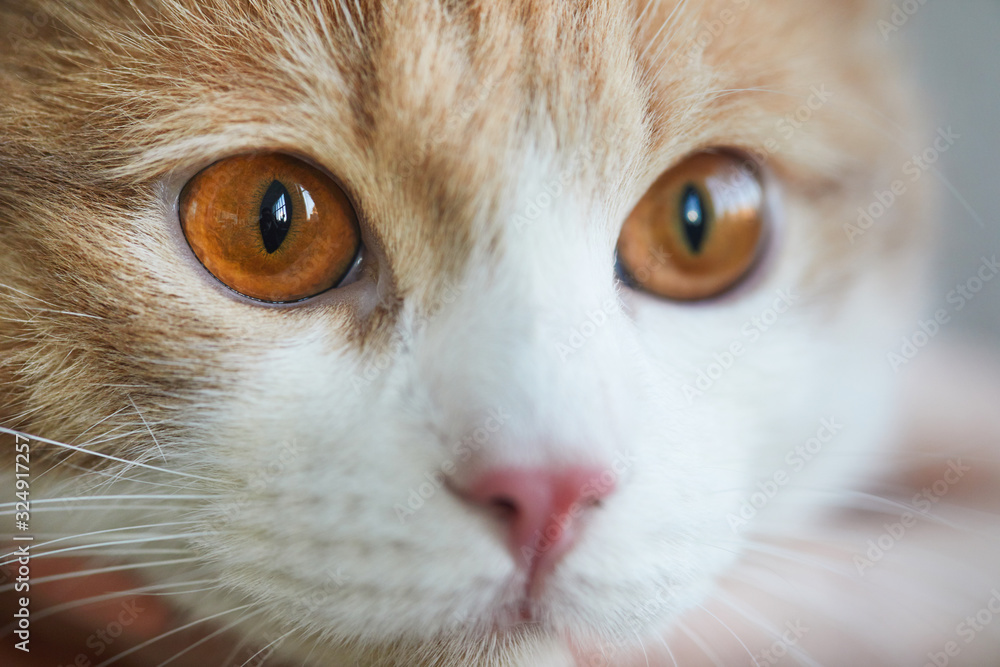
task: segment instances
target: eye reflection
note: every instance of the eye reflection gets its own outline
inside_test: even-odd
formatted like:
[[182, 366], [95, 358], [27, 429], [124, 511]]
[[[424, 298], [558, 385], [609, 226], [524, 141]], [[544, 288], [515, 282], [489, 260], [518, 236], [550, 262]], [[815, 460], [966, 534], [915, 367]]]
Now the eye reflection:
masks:
[[259, 224], [264, 245], [267, 253], [272, 254], [280, 247], [288, 233], [291, 223], [292, 215], [290, 198], [287, 189], [279, 181], [275, 180], [270, 185], [263, 198], [260, 210], [260, 219]]

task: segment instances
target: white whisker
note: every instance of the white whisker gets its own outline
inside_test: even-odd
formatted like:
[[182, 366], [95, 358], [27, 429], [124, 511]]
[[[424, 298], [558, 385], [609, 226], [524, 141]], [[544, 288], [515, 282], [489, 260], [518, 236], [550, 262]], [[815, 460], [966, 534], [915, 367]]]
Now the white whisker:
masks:
[[149, 433], [160, 455], [161, 459], [165, 462], [167, 461], [166, 457], [154, 433], [150, 427], [147, 421], [139, 409], [130, 395], [129, 394], [128, 400], [142, 421], [145, 427]]
[[[175, 494], [123, 494], [119, 495], [80, 496], [53, 498], [44, 498], [32, 501], [33, 505], [56, 503], [78, 503], [83, 501], [102, 500], [208, 500], [215, 496], [203, 494], [191, 494], [187, 495]], [[0, 508], [16, 506], [16, 502], [0, 503]]]
[[[128, 540], [106, 542], [90, 545], [83, 545], [42, 552], [32, 555], [36, 558], [43, 557], [50, 557], [60, 554], [110, 546], [145, 543], [158, 541], [177, 540], [216, 535], [216, 533], [211, 531], [202, 531], [202, 532], [183, 534], [165, 536], [161, 535], [154, 535], [150, 537], [139, 538]], [[17, 561], [16, 557], [13, 559], [0, 562], [0, 565], [7, 565]]]
[[[76, 578], [80, 578], [100, 574], [127, 571], [125, 570], [143, 569], [198, 561], [195, 557], [185, 558], [143, 563], [136, 563], [83, 570], [55, 575], [51, 575], [32, 579], [30, 584], [35, 585]], [[14, 589], [16, 583], [0, 587], [0, 592], [6, 592]]]
[[240, 667], [245, 667], [259, 655], [276, 644], [282, 641], [287, 637], [300, 628], [293, 628], [293, 629], [280, 636], [263, 647], [256, 652], [240, 665]]
[[759, 663], [754, 655], [750, 650], [745, 643], [731, 627], [701, 604], [697, 604], [696, 606], [714, 619], [733, 636], [750, 657], [754, 664], [759, 667]]
[[262, 613], [264, 609], [260, 609], [249, 613], [241, 615], [238, 619], [222, 627], [180, 651], [170, 658], [165, 661], [160, 663], [157, 667], [164, 667], [190, 651], [222, 634], [231, 630], [238, 625]]
[[[179, 595], [219, 589], [221, 586], [216, 580], [206, 579], [192, 581], [154, 584], [130, 589], [123, 591], [117, 591], [75, 600], [32, 612], [32, 621], [37, 622], [66, 611], [70, 611], [91, 604], [96, 604], [128, 596], [149, 595], [160, 595], [164, 596]], [[204, 584], [214, 584], [207, 587], [188, 590], [165, 592], [160, 592], [164, 589], [179, 588], [195, 585], [200, 586]], [[0, 636], [10, 634], [17, 627], [16, 623], [12, 623], [0, 629]]]
[[218, 484], [222, 481], [214, 479], [180, 471], [166, 469], [135, 461], [131, 461], [107, 454], [96, 452], [80, 447], [29, 434], [16, 430], [0, 426], [0, 432], [55, 446], [73, 451], [90, 455], [124, 464], [130, 467], [138, 467], [162, 473], [200, 480]]
[[210, 621], [216, 618], [240, 611], [251, 606], [249, 603], [238, 607], [214, 614], [209, 616], [189, 623], [177, 628], [172, 629], [156, 637], [142, 643], [118, 654], [112, 658], [101, 663], [96, 667], [105, 667], [118, 661], [149, 646], [170, 636], [193, 627]]

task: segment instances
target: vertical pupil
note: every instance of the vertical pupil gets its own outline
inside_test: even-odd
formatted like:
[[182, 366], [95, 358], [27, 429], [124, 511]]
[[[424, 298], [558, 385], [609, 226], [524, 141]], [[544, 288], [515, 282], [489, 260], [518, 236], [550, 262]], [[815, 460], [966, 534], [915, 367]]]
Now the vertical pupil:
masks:
[[699, 254], [704, 242], [708, 225], [704, 202], [700, 193], [693, 185], [688, 185], [681, 196], [681, 222], [686, 243], [694, 254]]
[[265, 193], [261, 203], [259, 225], [265, 249], [269, 254], [275, 252], [281, 245], [288, 233], [291, 224], [292, 214], [292, 205], [290, 196], [283, 184], [276, 180], [271, 183]]

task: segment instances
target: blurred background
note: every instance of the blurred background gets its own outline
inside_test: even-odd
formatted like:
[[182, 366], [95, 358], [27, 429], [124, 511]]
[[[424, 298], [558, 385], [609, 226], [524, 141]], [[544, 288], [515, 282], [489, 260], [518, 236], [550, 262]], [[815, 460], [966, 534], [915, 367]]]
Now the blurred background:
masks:
[[[918, 0], [924, 3], [899, 30], [886, 34], [889, 40], [903, 40], [915, 60], [930, 103], [928, 115], [934, 127], [951, 126], [961, 137], [937, 164], [945, 179], [942, 201], [939, 250], [935, 266], [938, 292], [930, 295], [933, 304], [944, 304], [947, 293], [973, 276], [983, 256], [1000, 255], [1000, 80], [1000, 0]], [[949, 335], [970, 335], [990, 342], [996, 350], [1000, 345], [1000, 280], [993, 280], [963, 309], [955, 314]], [[894, 0], [900, 7], [904, 0]]]

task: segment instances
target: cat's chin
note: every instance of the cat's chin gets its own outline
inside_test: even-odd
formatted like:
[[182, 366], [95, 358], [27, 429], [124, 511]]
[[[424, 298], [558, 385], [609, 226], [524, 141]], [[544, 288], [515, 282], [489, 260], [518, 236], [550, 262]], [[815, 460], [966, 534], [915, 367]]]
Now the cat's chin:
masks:
[[[513, 578], [497, 602], [464, 617], [451, 617], [439, 625], [428, 619], [423, 627], [390, 635], [378, 633], [335, 638], [338, 634], [335, 627], [288, 635], [274, 646], [276, 656], [291, 664], [349, 664], [370, 667], [397, 665], [424, 667], [443, 665], [468, 665], [478, 667], [557, 667], [608, 667], [615, 664], [615, 655], [625, 659], [643, 639], [667, 628], [677, 612], [662, 605], [660, 609], [619, 609], [617, 614], [580, 597], [566, 595], [564, 591], [545, 589], [528, 596], [524, 578]], [[371, 619], [373, 628], [380, 619]], [[289, 619], [280, 624], [287, 627]]]

